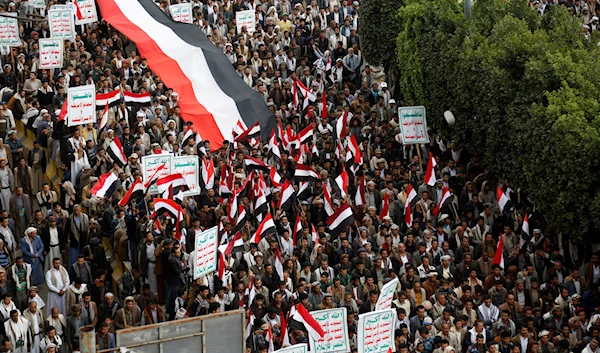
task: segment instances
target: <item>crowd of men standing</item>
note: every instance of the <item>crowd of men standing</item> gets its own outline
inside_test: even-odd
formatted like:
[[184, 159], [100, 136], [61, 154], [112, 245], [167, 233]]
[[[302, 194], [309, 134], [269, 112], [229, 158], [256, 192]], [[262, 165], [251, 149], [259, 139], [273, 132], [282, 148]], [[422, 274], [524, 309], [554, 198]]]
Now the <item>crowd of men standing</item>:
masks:
[[[178, 94], [164, 85], [132, 43], [103, 20], [84, 27], [72, 42], [67, 42], [63, 68], [52, 70], [38, 69], [39, 39], [51, 36], [46, 22], [21, 22], [22, 44], [1, 57], [0, 92], [0, 314], [1, 352], [78, 352], [81, 326], [95, 326], [97, 349], [116, 348], [115, 330], [244, 308], [255, 318], [247, 335], [247, 352], [264, 353], [285, 343], [308, 343], [307, 329], [287, 316], [293, 306], [301, 304], [310, 311], [340, 307], [347, 308], [351, 353], [357, 351], [357, 315], [374, 310], [382, 286], [397, 277], [399, 281], [392, 307], [396, 309], [395, 350], [404, 353], [600, 353], [600, 253], [587, 250], [551, 227], [524, 194], [507, 186], [486, 170], [478, 155], [430, 128], [427, 145], [402, 145], [397, 105], [381, 67], [368, 65], [361, 54], [360, 1], [339, 0], [281, 1], [239, 0], [231, 1], [193, 0], [194, 23], [229, 59], [241, 80], [261, 95], [277, 120], [277, 157], [266, 139], [252, 146], [225, 141], [217, 151], [210, 147], [222, 141], [203, 141], [201, 150], [193, 138], [184, 140], [188, 124], [181, 120]], [[215, 186], [183, 200], [185, 237], [168, 218], [152, 219], [153, 199], [148, 195], [142, 203], [118, 204], [142, 172], [141, 157], [159, 153], [199, 155], [215, 162]], [[151, 92], [152, 102], [149, 107], [133, 108], [123, 103], [109, 110], [107, 126], [98, 130], [98, 123], [70, 128], [58, 119], [69, 88], [92, 83], [100, 94], [114, 91]], [[245, 244], [225, 255], [225, 274], [196, 279], [192, 278], [194, 233], [216, 226], [225, 242], [236, 240], [238, 231]], [[244, 162], [245, 154], [263, 161], [296, 188], [296, 202], [285, 210], [277, 207], [283, 190], [269, 173], [251, 172]], [[259, 225], [254, 190], [242, 189], [247, 179], [263, 187], [276, 228], [258, 241], [252, 241]], [[231, 203], [218, 180], [229, 179], [241, 191], [237, 201], [248, 214], [239, 230], [229, 216]], [[361, 162], [349, 173], [349, 186], [343, 187], [335, 180], [346, 168], [346, 147], [351, 136], [356, 141]], [[352, 208], [354, 224], [335, 233], [327, 226], [330, 215], [347, 203]], [[119, 181], [109, 198], [98, 198], [91, 191], [100, 176], [112, 171]], [[236, 28], [235, 13], [247, 9], [257, 11], [255, 32]], [[313, 125], [314, 136], [298, 151], [283, 140]], [[298, 79], [317, 99], [294, 107], [293, 87]], [[125, 167], [113, 162], [106, 151], [113, 139], [118, 139], [128, 160]], [[0, 12], [36, 13], [26, 1], [0, 1]], [[304, 187], [294, 176], [299, 160], [319, 174]], [[501, 211], [495, 194], [498, 186], [512, 199], [512, 208]], [[435, 158], [434, 185], [428, 185], [424, 179], [431, 155]], [[503, 252], [503, 267], [493, 263], [497, 251]], [[84, 155], [87, 160], [78, 171], [71, 166]], [[156, 4], [168, 14], [169, 0], [161, 0]], [[53, 165], [59, 175], [54, 179], [45, 175]], [[406, 207], [410, 187], [418, 196]], [[281, 276], [276, 268], [279, 253], [283, 258]], [[282, 336], [282, 320], [286, 320], [288, 338]], [[451, 196], [440, 204], [446, 189]], [[405, 221], [408, 207], [413, 220]]]

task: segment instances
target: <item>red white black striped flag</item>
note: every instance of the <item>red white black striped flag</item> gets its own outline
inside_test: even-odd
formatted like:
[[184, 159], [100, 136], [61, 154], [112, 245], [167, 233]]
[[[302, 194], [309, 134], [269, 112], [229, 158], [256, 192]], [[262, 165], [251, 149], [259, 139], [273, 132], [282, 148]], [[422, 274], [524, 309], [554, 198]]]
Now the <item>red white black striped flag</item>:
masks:
[[136, 44], [142, 57], [146, 58], [149, 66], [162, 80], [166, 86], [170, 87], [179, 94], [179, 103], [183, 120], [193, 122], [197, 126], [202, 126], [202, 137], [211, 142], [211, 148], [218, 149], [224, 140], [230, 138], [232, 129], [239, 119], [243, 120], [246, 126], [252, 126], [258, 121], [262, 130], [268, 133], [261, 137], [267, 142], [268, 134], [275, 123], [272, 112], [268, 109], [262, 97], [250, 87], [244, 84], [241, 79], [222, 52], [209, 41], [198, 26], [174, 21], [151, 0], [104, 0], [97, 2], [101, 10], [102, 18]]

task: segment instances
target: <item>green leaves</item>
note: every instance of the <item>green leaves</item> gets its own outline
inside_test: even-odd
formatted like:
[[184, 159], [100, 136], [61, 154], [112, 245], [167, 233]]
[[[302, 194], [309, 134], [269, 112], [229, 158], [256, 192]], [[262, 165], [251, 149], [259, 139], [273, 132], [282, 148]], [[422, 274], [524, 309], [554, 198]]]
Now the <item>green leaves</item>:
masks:
[[387, 73], [391, 68], [396, 66], [396, 44], [395, 40], [401, 28], [401, 24], [396, 16], [399, 8], [405, 4], [402, 0], [365, 0], [361, 2], [360, 13], [360, 21], [359, 34], [361, 38], [361, 50], [368, 63], [372, 65], [383, 65]]
[[[428, 111], [428, 122], [474, 152], [482, 155], [488, 168], [498, 177], [527, 192], [555, 228], [568, 235], [582, 237], [600, 231], [600, 172], [600, 105], [597, 100], [600, 95], [600, 50], [595, 39], [584, 39], [580, 22], [569, 16], [565, 9], [555, 6], [541, 18], [524, 0], [477, 0], [473, 6], [471, 19], [465, 18], [459, 5], [453, 0], [405, 0], [398, 11], [399, 23], [396, 42], [398, 67], [400, 72], [399, 88], [406, 103], [412, 105], [425, 105]], [[451, 109], [458, 119], [451, 132], [443, 120], [443, 111]]]

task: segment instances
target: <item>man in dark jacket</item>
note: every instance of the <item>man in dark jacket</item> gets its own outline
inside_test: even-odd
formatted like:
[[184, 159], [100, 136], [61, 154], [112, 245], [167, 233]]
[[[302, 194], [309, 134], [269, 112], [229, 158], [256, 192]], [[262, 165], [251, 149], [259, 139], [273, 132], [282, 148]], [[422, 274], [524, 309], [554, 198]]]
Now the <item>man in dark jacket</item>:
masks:
[[167, 261], [167, 265], [165, 269], [165, 277], [167, 286], [166, 297], [166, 312], [169, 317], [169, 320], [173, 320], [175, 315], [174, 306], [180, 287], [183, 283], [183, 274], [185, 269], [185, 265], [181, 258], [181, 250], [180, 246], [174, 246]]

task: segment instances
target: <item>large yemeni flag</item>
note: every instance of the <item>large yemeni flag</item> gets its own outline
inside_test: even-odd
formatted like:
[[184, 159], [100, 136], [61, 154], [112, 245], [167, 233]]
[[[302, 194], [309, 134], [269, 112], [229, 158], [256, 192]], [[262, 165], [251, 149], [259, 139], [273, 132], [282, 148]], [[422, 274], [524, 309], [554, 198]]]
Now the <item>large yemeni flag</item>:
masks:
[[151, 0], [103, 0], [98, 2], [103, 19], [134, 42], [153, 72], [157, 73], [164, 83], [178, 93], [182, 118], [202, 127], [202, 137], [210, 142], [213, 149], [219, 149], [224, 140], [231, 137], [231, 132], [240, 118], [248, 127], [260, 122], [263, 141], [268, 141], [270, 131], [276, 122], [261, 96], [250, 87], [242, 83], [241, 79], [220, 49], [209, 41], [198, 26], [174, 21]]

